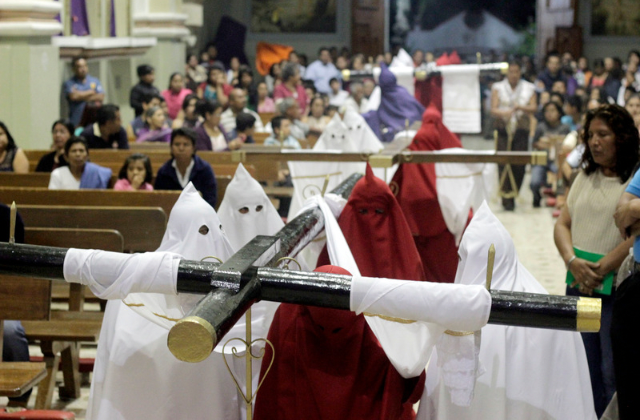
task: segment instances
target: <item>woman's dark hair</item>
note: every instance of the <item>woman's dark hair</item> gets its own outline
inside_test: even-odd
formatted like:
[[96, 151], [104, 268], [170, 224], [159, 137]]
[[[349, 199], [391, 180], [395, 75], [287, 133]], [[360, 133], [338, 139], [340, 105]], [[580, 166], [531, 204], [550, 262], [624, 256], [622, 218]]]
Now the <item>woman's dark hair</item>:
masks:
[[194, 99], [198, 100], [198, 96], [195, 94], [188, 94], [184, 99], [182, 105], [182, 110], [186, 111], [186, 109], [189, 105], [190, 101]]
[[594, 119], [598, 119], [605, 123], [615, 135], [616, 159], [615, 172], [620, 179], [622, 183], [626, 182], [633, 173], [635, 167], [639, 160], [640, 136], [633, 119], [629, 113], [621, 106], [609, 104], [604, 104], [598, 108], [587, 113], [584, 129], [583, 140], [585, 145], [585, 149], [582, 160], [582, 164], [584, 164], [584, 171], [588, 175], [596, 171], [600, 165], [595, 162], [589, 146], [589, 131], [591, 123]]
[[241, 65], [239, 68], [238, 73], [238, 82], [236, 86], [241, 87], [245, 87], [244, 86], [242, 86], [242, 79], [243, 75], [247, 74], [251, 76], [252, 80], [252, 83], [248, 86], [246, 86], [246, 88], [250, 88], [253, 83], [253, 72], [249, 66], [245, 65]]
[[295, 76], [298, 71], [299, 73], [299, 69], [297, 65], [292, 63], [287, 63], [282, 69], [281, 74], [281, 78], [283, 82], [285, 82]]
[[237, 132], [243, 132], [248, 129], [254, 127], [256, 119], [252, 114], [241, 112], [236, 116], [236, 128]]
[[196, 132], [191, 129], [184, 127], [182, 128], [174, 129], [171, 135], [170, 146], [172, 146], [176, 137], [181, 136], [185, 137], [191, 140], [192, 143], [195, 149], [197, 138]]
[[550, 95], [550, 102], [554, 102], [553, 99], [555, 97], [559, 99], [559, 101], [563, 104], [560, 106], [564, 105], [564, 100], [565, 102], [564, 96], [558, 92], [551, 92]]
[[543, 106], [542, 111], [543, 115], [548, 107], [550, 106], [554, 106], [558, 112], [559, 114], [559, 120], [564, 116], [564, 112], [563, 111], [562, 106], [555, 102], [551, 101], [550, 101]]
[[572, 107], [577, 109], [577, 112], [581, 114], [583, 109], [583, 102], [582, 98], [578, 95], [572, 95], [568, 97], [567, 98], [566, 103]]
[[212, 114], [218, 109], [223, 107], [219, 102], [215, 100], [204, 99], [199, 101], [196, 105], [196, 113], [206, 119], [206, 113]]
[[14, 140], [7, 127], [1, 120], [0, 122], [0, 128], [2, 128], [6, 134], [6, 135], [8, 139], [7, 151], [15, 149], [17, 147]]
[[67, 119], [60, 119], [55, 121], [52, 125], [51, 129], [52, 133], [55, 128], [55, 126], [59, 124], [64, 126], [68, 131], [70, 135], [74, 135], [75, 128], [73, 124]]
[[275, 71], [276, 66], [280, 67], [280, 63], [276, 63], [272, 64], [269, 70], [269, 75], [275, 79], [276, 78]]
[[126, 158], [124, 164], [120, 170], [118, 177], [118, 179], [127, 179], [127, 174], [128, 168], [131, 163], [137, 160], [141, 160], [143, 163], [146, 172], [144, 182], [149, 184], [152, 182], [153, 176], [151, 163], [149, 158], [147, 155], [140, 153], [135, 153]]
[[184, 78], [184, 76], [179, 72], [175, 72], [170, 75], [169, 82], [167, 89], [171, 89], [171, 83], [174, 77], [178, 75], [179, 75]]
[[321, 96], [317, 95], [315, 96], [313, 96], [309, 104], [309, 109], [311, 109], [312, 108], [315, 101], [319, 100], [322, 102], [323, 106], [323, 116], [326, 112], [326, 110], [324, 108], [324, 100]]
[[74, 136], [72, 135], [66, 142], [64, 146], [64, 155], [68, 155], [70, 148], [75, 144], [79, 143], [83, 144], [87, 153], [89, 153], [89, 149], [88, 144], [85, 138], [81, 136]]
[[223, 66], [219, 63], [215, 62], [209, 67], [209, 70], [207, 74], [207, 79], [206, 83], [210, 85], [211, 85], [211, 75], [214, 70], [217, 70], [223, 72], [225, 71]]

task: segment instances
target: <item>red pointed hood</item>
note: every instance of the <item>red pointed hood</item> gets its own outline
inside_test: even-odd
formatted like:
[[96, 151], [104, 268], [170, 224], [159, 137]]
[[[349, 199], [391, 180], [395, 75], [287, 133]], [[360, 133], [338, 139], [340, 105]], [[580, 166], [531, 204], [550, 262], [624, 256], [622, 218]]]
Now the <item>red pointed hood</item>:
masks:
[[436, 65], [440, 66], [444, 65], [448, 65], [450, 64], [448, 55], [445, 51], [436, 61]]
[[449, 64], [453, 65], [457, 65], [462, 63], [457, 51], [454, 50], [449, 56]]

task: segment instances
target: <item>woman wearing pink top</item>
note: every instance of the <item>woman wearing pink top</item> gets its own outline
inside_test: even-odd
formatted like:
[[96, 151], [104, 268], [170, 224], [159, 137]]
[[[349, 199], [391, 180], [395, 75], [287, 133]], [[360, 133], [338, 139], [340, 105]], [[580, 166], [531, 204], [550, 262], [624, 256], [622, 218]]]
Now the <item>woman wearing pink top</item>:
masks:
[[176, 72], [171, 75], [170, 78], [169, 88], [161, 92], [162, 96], [164, 97], [168, 107], [168, 112], [169, 116], [172, 120], [176, 118], [182, 106], [185, 97], [193, 92], [190, 89], [184, 88], [184, 79], [181, 73]]
[[294, 97], [300, 106], [301, 115], [306, 115], [308, 106], [307, 101], [307, 96], [304, 88], [300, 82], [301, 79], [298, 65], [291, 63], [287, 63], [282, 70], [282, 84], [281, 84], [274, 88], [274, 92], [273, 94], [276, 104], [281, 100], [288, 97]]
[[268, 90], [267, 86], [265, 82], [258, 83], [257, 92], [258, 96], [257, 105], [257, 109], [258, 113], [271, 113], [275, 112], [275, 103], [272, 98], [268, 97]]

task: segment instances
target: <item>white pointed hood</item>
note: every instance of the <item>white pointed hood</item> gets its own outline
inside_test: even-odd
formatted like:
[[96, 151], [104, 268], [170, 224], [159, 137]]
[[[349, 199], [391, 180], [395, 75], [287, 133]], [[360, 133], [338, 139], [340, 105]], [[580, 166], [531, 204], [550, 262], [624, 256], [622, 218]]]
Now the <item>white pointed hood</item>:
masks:
[[[215, 211], [200, 195], [193, 185], [189, 183], [182, 192], [171, 212], [163, 240], [157, 251], [165, 251], [177, 253], [186, 259], [199, 261], [206, 257], [214, 256], [225, 262], [233, 253], [233, 249], [224, 231], [220, 220]], [[177, 296], [154, 294], [131, 294], [124, 299], [124, 303], [149, 320], [167, 329], [171, 328], [177, 320], [183, 317], [192, 309], [202, 296], [198, 295], [182, 294]], [[215, 262], [214, 258], [206, 261]]]
[[237, 251], [257, 235], [272, 235], [285, 226], [280, 216], [261, 186], [240, 163], [233, 178], [226, 189], [224, 197], [217, 213], [233, 249]]

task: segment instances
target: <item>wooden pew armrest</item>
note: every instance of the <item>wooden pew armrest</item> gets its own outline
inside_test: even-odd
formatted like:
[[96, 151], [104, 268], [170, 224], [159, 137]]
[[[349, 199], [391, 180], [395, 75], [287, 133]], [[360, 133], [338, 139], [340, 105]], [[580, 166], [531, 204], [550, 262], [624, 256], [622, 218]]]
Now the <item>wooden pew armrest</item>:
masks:
[[0, 396], [13, 397], [19, 397], [39, 383], [46, 375], [46, 367], [45, 363], [20, 362], [0, 362]]

